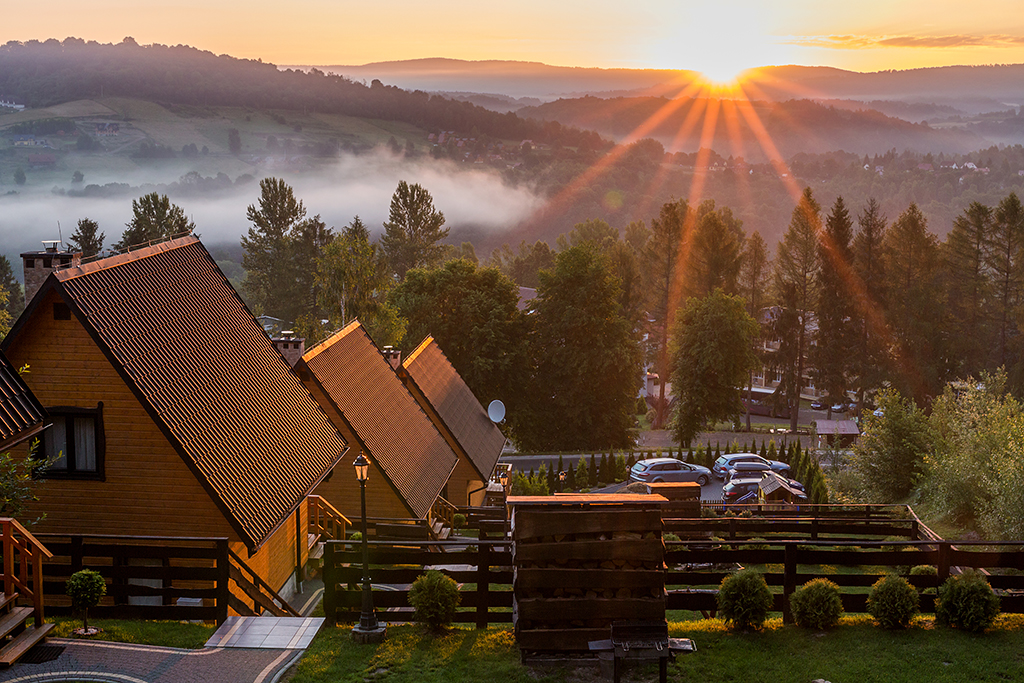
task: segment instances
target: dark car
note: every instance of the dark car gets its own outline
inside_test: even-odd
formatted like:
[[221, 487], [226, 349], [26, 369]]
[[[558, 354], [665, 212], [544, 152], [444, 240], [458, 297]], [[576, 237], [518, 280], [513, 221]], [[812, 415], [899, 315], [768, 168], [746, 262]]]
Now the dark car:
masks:
[[630, 480], [644, 483], [667, 482], [695, 482], [704, 487], [711, 479], [711, 472], [705, 467], [680, 461], [673, 458], [655, 458], [638, 461], [630, 470]]
[[[749, 504], [758, 502], [758, 490], [760, 485], [761, 477], [742, 477], [734, 479], [725, 484], [722, 491], [723, 500], [724, 504]], [[804, 488], [797, 480], [787, 479], [791, 487], [803, 492]], [[806, 495], [801, 495], [801, 499], [806, 499]]]
[[811, 402], [811, 408], [815, 410], [826, 410], [828, 407], [828, 401], [824, 399], [817, 399]]
[[729, 470], [739, 463], [760, 463], [767, 466], [773, 471], [788, 476], [789, 470], [789, 465], [782, 462], [766, 459], [754, 453], [735, 453], [724, 455], [718, 458], [713, 465], [712, 472], [717, 478], [725, 480]]

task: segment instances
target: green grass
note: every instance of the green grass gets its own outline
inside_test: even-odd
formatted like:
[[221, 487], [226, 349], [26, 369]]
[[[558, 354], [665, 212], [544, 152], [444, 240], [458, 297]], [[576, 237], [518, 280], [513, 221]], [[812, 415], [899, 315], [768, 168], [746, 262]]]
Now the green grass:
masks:
[[[156, 645], [189, 649], [201, 648], [216, 630], [216, 625], [196, 624], [174, 621], [128, 621], [104, 619], [89, 619], [90, 626], [102, 628], [102, 633], [87, 639], [139, 644]], [[73, 634], [73, 630], [82, 626], [81, 619], [65, 617], [48, 617], [47, 621], [55, 624], [55, 629], [50, 633], [53, 637], [76, 638]]]
[[[728, 630], [719, 620], [696, 620], [669, 624], [672, 636], [693, 638], [699, 651], [679, 658], [668, 670], [672, 681], [804, 683], [821, 677], [829, 681], [947, 683], [1024, 680], [1024, 618], [1015, 614], [998, 622], [1000, 627], [980, 636], [935, 628], [931, 618], [918, 618], [910, 629], [900, 632], [883, 631], [866, 616], [845, 617], [838, 628], [827, 633], [808, 631], [772, 620], [762, 632], [739, 633]], [[510, 630], [493, 628], [482, 632], [459, 628], [436, 640], [416, 626], [390, 626], [386, 643], [376, 646], [354, 644], [346, 627], [324, 628], [286, 680], [297, 683], [377, 681], [431, 683], [478, 683], [482, 681], [517, 682], [521, 681], [564, 682], [600, 681], [597, 668], [587, 667], [568, 669], [528, 668], [520, 664], [518, 648]], [[625, 680], [656, 680], [656, 668], [641, 671], [629, 668]]]

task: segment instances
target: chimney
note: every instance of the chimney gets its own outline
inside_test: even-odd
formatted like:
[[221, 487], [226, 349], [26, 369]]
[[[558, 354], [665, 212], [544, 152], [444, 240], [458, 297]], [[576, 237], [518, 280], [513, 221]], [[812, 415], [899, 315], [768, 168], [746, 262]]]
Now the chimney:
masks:
[[61, 244], [60, 240], [43, 241], [44, 251], [22, 253], [25, 288], [25, 302], [27, 306], [50, 273], [62, 268], [81, 266], [82, 252], [60, 250]]
[[401, 365], [401, 351], [391, 346], [386, 346], [381, 349], [382, 356], [389, 362], [393, 369], [398, 370]]
[[286, 330], [280, 334], [283, 336], [272, 338], [272, 342], [288, 363], [290, 367], [294, 367], [298, 360], [303, 356], [305, 348], [304, 338], [296, 338], [294, 331]]

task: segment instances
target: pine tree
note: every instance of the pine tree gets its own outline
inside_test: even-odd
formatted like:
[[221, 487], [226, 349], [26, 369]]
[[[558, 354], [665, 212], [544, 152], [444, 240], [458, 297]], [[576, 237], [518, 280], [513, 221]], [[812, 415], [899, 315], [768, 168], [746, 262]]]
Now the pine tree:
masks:
[[97, 254], [102, 250], [105, 237], [105, 233], [99, 232], [99, 226], [97, 222], [88, 218], [83, 218], [78, 220], [76, 230], [68, 240], [68, 248], [74, 251], [78, 251], [82, 253], [83, 257], [89, 257]]
[[871, 197], [858, 219], [859, 231], [853, 241], [853, 268], [860, 286], [854, 289], [855, 332], [858, 338], [852, 358], [852, 371], [855, 377], [858, 405], [863, 406], [866, 393], [878, 387], [884, 379], [886, 329], [884, 318], [884, 261], [883, 246], [885, 230], [887, 221], [875, 199]]
[[1008, 348], [1013, 329], [1013, 313], [1024, 292], [1024, 219], [1024, 207], [1014, 192], [1001, 201], [994, 213], [994, 221], [986, 247], [986, 264], [993, 276], [993, 315], [997, 338], [993, 362], [997, 366], [1006, 366], [1008, 362]]
[[409, 184], [402, 179], [398, 185], [392, 198], [389, 213], [389, 219], [384, 225], [385, 232], [381, 239], [381, 244], [394, 273], [402, 280], [409, 269], [438, 264], [444, 251], [441, 241], [448, 236], [450, 229], [443, 227], [445, 222], [444, 214], [435, 208], [431, 194], [419, 184]]
[[574, 478], [575, 488], [581, 489], [589, 486], [589, 470], [585, 459], [581, 457], [575, 469]]
[[949, 318], [953, 358], [958, 359], [958, 367], [953, 371], [959, 376], [975, 375], [985, 364], [991, 344], [986, 302], [990, 299], [990, 276], [986, 257], [993, 231], [993, 211], [988, 207], [974, 200], [954, 221], [942, 250], [945, 281], [947, 285], [946, 306]]
[[836, 200], [825, 222], [825, 228], [819, 244], [819, 268], [817, 276], [817, 318], [818, 322], [817, 343], [813, 346], [811, 355], [819, 386], [834, 400], [845, 399], [851, 368], [851, 360], [856, 341], [851, 291], [854, 282], [851, 243], [853, 235], [852, 221], [841, 196]]
[[588, 475], [588, 480], [590, 487], [595, 487], [598, 483], [598, 467], [595, 454], [591, 454]]
[[124, 250], [130, 247], [173, 236], [192, 232], [195, 228], [194, 222], [187, 218], [183, 210], [171, 202], [167, 196], [154, 192], [132, 201], [133, 217], [127, 224], [120, 241], [114, 245], [114, 250]]

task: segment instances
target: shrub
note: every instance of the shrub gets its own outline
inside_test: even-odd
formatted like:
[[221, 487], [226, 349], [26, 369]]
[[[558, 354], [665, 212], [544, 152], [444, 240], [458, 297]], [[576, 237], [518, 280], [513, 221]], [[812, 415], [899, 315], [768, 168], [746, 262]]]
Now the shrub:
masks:
[[749, 628], [760, 629], [773, 605], [773, 596], [761, 574], [752, 570], [742, 570], [727, 577], [722, 581], [717, 598], [718, 609], [724, 621], [732, 624], [736, 628], [745, 629]]
[[937, 576], [937, 568], [933, 565], [917, 565], [911, 568], [910, 573], [911, 576]]
[[838, 586], [827, 579], [819, 578], [806, 583], [790, 596], [790, 604], [794, 620], [799, 626], [821, 630], [836, 626], [844, 610], [842, 603]]
[[465, 515], [461, 513], [456, 513], [453, 517], [453, 527], [456, 529], [461, 529], [465, 528], [467, 520]]
[[71, 575], [66, 582], [66, 594], [71, 598], [73, 610], [82, 612], [83, 618], [83, 631], [88, 632], [87, 611], [90, 607], [95, 607], [106, 593], [106, 583], [102, 576], [94, 570], [84, 569]]
[[415, 619], [425, 625], [432, 631], [442, 631], [451, 625], [461, 598], [456, 582], [440, 572], [432, 570], [419, 576], [413, 583], [409, 592], [409, 601], [415, 609]]
[[877, 581], [872, 587], [867, 600], [868, 611], [879, 623], [882, 627], [888, 629], [905, 628], [919, 609], [919, 596], [915, 588], [904, 578], [898, 575], [890, 574]]
[[949, 577], [939, 588], [936, 604], [936, 620], [940, 625], [947, 626], [970, 632], [981, 632], [991, 625], [1000, 612], [1000, 601], [983, 575], [975, 569], [967, 569], [961, 575]]
[[679, 536], [673, 533], [665, 533], [663, 536], [663, 540], [667, 542], [676, 542], [681, 540]]
[[768, 550], [770, 546], [764, 538], [756, 537], [748, 539], [748, 543], [741, 545], [741, 549], [763, 551]]

